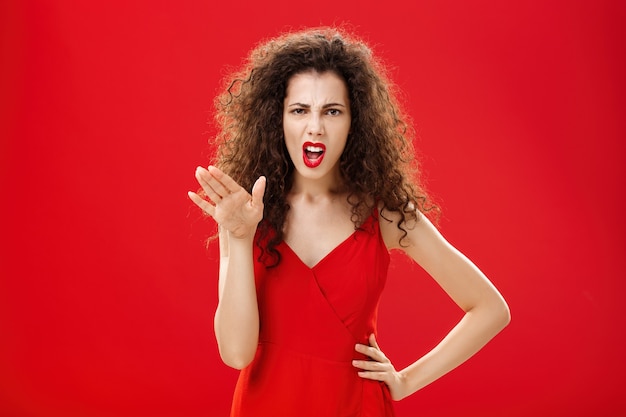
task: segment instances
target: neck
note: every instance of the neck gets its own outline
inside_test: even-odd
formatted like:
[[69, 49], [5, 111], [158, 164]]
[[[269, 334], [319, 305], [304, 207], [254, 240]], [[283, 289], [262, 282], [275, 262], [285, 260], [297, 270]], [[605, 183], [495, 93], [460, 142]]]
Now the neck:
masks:
[[333, 198], [344, 192], [343, 182], [340, 177], [339, 173], [330, 174], [322, 178], [307, 178], [300, 175], [296, 172], [294, 175], [294, 179], [290, 194], [293, 196], [299, 196], [313, 200], [326, 197], [330, 197]]

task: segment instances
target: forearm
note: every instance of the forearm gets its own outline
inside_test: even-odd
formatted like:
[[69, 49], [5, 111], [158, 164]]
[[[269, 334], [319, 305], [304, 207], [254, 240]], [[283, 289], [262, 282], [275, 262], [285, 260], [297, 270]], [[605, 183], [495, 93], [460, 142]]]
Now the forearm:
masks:
[[258, 345], [259, 319], [254, 273], [252, 238], [236, 239], [231, 237], [227, 242], [227, 248], [221, 247], [222, 254], [220, 264], [219, 302], [215, 315], [214, 327], [221, 357], [226, 364], [234, 368], [240, 369], [248, 365], [253, 358]]
[[404, 380], [406, 389], [404, 397], [413, 393], [434, 381], [463, 363], [478, 351], [509, 323], [510, 318], [507, 305], [503, 301], [496, 303], [490, 307], [478, 308], [468, 311], [460, 321], [436, 347], [417, 361], [400, 372]]

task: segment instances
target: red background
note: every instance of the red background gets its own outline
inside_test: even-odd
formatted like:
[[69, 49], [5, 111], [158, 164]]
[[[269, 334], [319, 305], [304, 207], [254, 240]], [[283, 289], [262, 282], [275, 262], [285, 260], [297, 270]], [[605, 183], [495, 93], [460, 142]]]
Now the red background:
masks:
[[[216, 250], [202, 245], [213, 229], [189, 202], [185, 191], [195, 189], [194, 166], [207, 164], [212, 100], [228, 67], [236, 67], [252, 45], [287, 28], [348, 22], [387, 61], [421, 137], [417, 142], [430, 186], [443, 205], [442, 232], [488, 274], [510, 303], [513, 319], [509, 327], [473, 359], [431, 386], [396, 405], [399, 416], [626, 416], [623, 300], [624, 285], [625, 28], [626, 8], [621, 1], [452, 1], [407, 3], [343, 1], [244, 3], [200, 1], [162, 2], [77, 2], [44, 0], [30, 2], [4, 1], [0, 7], [0, 170], [2, 251], [0, 269], [0, 415], [14, 417], [66, 416], [165, 417], [226, 416], [237, 372], [220, 363], [212, 330], [212, 315], [216, 305]], [[461, 315], [426, 275], [396, 255], [381, 308], [380, 345], [400, 368], [431, 348]]]

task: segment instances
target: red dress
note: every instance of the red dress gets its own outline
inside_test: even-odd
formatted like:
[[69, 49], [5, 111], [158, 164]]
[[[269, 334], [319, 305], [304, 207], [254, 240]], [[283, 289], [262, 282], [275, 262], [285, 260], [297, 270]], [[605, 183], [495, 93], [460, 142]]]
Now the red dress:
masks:
[[304, 264], [284, 241], [277, 248], [283, 257], [278, 267], [267, 269], [258, 262], [255, 272], [260, 318], [259, 346], [253, 362], [241, 372], [235, 389], [231, 417], [390, 417], [394, 415], [388, 387], [382, 382], [361, 379], [350, 361], [354, 359], [368, 359], [354, 350], [356, 343], [368, 344], [368, 336], [376, 331], [377, 307], [386, 279], [389, 262], [389, 255], [381, 237], [377, 218], [371, 215], [363, 225], [312, 268]]

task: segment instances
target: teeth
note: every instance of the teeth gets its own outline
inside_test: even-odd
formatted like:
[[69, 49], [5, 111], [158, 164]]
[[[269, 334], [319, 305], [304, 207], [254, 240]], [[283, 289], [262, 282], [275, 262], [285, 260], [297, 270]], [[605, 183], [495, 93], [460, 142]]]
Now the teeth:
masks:
[[318, 152], [323, 152], [323, 148], [321, 147], [312, 146], [308, 146], [304, 149], [309, 152], [320, 153]]

